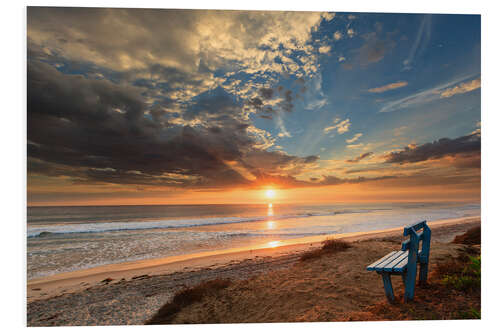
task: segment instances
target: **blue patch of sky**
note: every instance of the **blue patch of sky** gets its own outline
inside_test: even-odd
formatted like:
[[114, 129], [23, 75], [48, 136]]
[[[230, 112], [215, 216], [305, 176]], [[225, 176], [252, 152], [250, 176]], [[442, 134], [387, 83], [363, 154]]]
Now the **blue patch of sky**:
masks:
[[[471, 133], [480, 117], [480, 89], [448, 98], [435, 98], [428, 102], [417, 103], [391, 112], [383, 113], [379, 112], [385, 104], [463, 78], [469, 80], [480, 77], [480, 17], [472, 15], [433, 15], [429, 19], [426, 15], [376, 14], [353, 14], [357, 17], [350, 26], [355, 32], [353, 39], [345, 35], [346, 15], [336, 15], [334, 20], [322, 25], [313, 35], [313, 40], [327, 41], [333, 47], [328, 56], [320, 55], [321, 90], [329, 102], [319, 110], [306, 110], [308, 94], [304, 103], [296, 103], [295, 112], [286, 115], [285, 122], [292, 134], [301, 131], [300, 135], [279, 139], [278, 143], [289, 153], [302, 155], [317, 154], [324, 148], [332, 156], [352, 156], [354, 150], [347, 148], [346, 139], [350, 139], [357, 133], [364, 133], [357, 143], [380, 143], [378, 150], [389, 149], [394, 143], [394, 129], [406, 126], [401, 144], [412, 142], [423, 143], [445, 137], [453, 138]], [[384, 57], [378, 61], [362, 63], [363, 45], [370, 42], [370, 37], [384, 41]], [[333, 131], [324, 134], [323, 129], [332, 124], [337, 117], [343, 120], [349, 117], [351, 124], [349, 132], [341, 134]], [[367, 90], [401, 81], [408, 82], [407, 86], [379, 93], [372, 93]], [[343, 33], [342, 40], [334, 41], [331, 37], [337, 29]], [[426, 37], [417, 38], [422, 24], [426, 25]], [[413, 54], [409, 68], [405, 69], [405, 61]], [[339, 62], [338, 56], [346, 56], [346, 62]], [[310, 79], [307, 83], [310, 89]]]

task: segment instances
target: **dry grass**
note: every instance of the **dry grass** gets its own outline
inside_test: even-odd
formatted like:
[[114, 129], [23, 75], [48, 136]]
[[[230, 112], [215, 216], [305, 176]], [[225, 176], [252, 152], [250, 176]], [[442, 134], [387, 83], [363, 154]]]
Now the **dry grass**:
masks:
[[453, 242], [454, 243], [458, 244], [473, 245], [480, 245], [481, 243], [481, 228], [482, 227], [478, 226], [467, 231], [465, 234], [456, 236]]
[[437, 263], [437, 264], [433, 272], [434, 277], [438, 279], [442, 279], [447, 275], [453, 275], [460, 274], [463, 270], [466, 264], [470, 262], [470, 256], [474, 257], [480, 255], [480, 250], [474, 247], [469, 246], [463, 249], [459, 249], [459, 255], [455, 258], [450, 258], [445, 261]]
[[206, 281], [196, 286], [182, 290], [176, 294], [171, 302], [166, 304], [149, 320], [144, 324], [148, 325], [165, 324], [170, 323], [173, 318], [182, 308], [194, 303], [202, 300], [207, 295], [215, 293], [220, 290], [228, 287], [232, 282], [228, 279], [214, 279], [216, 280]]
[[322, 242], [322, 247], [318, 249], [304, 253], [300, 258], [301, 261], [304, 261], [312, 259], [318, 258], [327, 253], [335, 253], [339, 252], [344, 251], [352, 247], [350, 244], [345, 241], [341, 240], [333, 239], [328, 239]]

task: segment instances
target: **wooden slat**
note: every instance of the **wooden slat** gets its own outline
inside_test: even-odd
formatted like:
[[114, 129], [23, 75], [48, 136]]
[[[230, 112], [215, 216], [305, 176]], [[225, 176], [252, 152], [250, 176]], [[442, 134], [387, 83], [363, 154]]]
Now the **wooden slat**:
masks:
[[[406, 258], [393, 267], [393, 271], [396, 272], [402, 272], [405, 270], [407, 263], [408, 265], [408, 259], [406, 255]], [[418, 262], [422, 262], [420, 258], [422, 251], [419, 251], [419, 254], [417, 258]]]
[[393, 271], [398, 272], [403, 272], [405, 270], [408, 263], [408, 257], [405, 258], [405, 259], [400, 262], [395, 266], [393, 267]]
[[377, 265], [385, 260], [391, 256], [395, 253], [397, 252], [395, 251], [393, 251], [391, 252], [385, 256], [379, 259], [373, 263], [368, 266], [367, 265], [367, 270], [372, 271], [370, 270], [374, 270]]
[[378, 271], [382, 271], [385, 266], [395, 260], [399, 257], [405, 253], [402, 251], [398, 251], [389, 257], [385, 260], [381, 262], [377, 265], [375, 266], [375, 270]]
[[377, 266], [377, 270], [381, 270], [386, 271], [386, 268], [388, 268], [387, 272], [388, 271], [391, 271], [393, 266], [397, 263], [402, 260], [402, 257], [404, 257], [406, 253], [407, 252], [402, 251], [398, 251], [397, 255], [395, 255], [384, 263]]
[[386, 265], [383, 270], [388, 272], [392, 272], [393, 270], [393, 268], [406, 259], [407, 261], [408, 255], [408, 251], [407, 251], [402, 255], [400, 256], [396, 259]]

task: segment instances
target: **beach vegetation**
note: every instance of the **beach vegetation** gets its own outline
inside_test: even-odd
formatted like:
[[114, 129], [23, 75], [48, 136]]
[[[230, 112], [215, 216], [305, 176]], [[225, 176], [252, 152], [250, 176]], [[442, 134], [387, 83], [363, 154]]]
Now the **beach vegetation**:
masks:
[[309, 260], [321, 257], [323, 255], [329, 253], [335, 253], [339, 252], [344, 251], [352, 247], [349, 243], [343, 240], [337, 239], [327, 239], [322, 242], [322, 246], [321, 248], [306, 252], [300, 257], [300, 260], [303, 261]]
[[462, 268], [460, 272], [456, 272], [445, 274], [442, 280], [443, 284], [451, 287], [458, 290], [463, 290], [480, 289], [481, 285], [481, 260], [480, 256], [474, 257], [469, 255], [469, 262]]
[[472, 245], [480, 245], [481, 243], [481, 227], [479, 226], [477, 227], [469, 229], [466, 233], [465, 233], [461, 235], [457, 235], [453, 241], [453, 243], [459, 244]]
[[459, 318], [457, 319], [480, 319], [481, 317], [480, 311], [472, 307], [469, 310], [460, 312], [459, 313], [457, 317]]
[[207, 295], [215, 293], [220, 290], [228, 287], [231, 283], [231, 279], [213, 279], [215, 280], [205, 281], [193, 287], [183, 289], [175, 294], [171, 302], [168, 303], [161, 307], [155, 315], [144, 324], [148, 325], [166, 324], [170, 323], [174, 316], [183, 308], [201, 300]]

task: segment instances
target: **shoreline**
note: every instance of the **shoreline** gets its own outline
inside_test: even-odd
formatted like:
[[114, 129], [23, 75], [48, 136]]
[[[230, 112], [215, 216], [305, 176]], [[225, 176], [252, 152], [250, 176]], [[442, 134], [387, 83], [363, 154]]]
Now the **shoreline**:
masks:
[[[261, 258], [279, 258], [302, 253], [320, 246], [322, 241], [328, 238], [343, 239], [351, 242], [385, 237], [402, 236], [402, 227], [387, 229], [307, 237], [288, 240], [264, 243], [259, 245], [196, 253], [194, 254], [148, 259], [99, 266], [91, 268], [56, 274], [50, 276], [32, 279], [27, 281], [27, 295], [28, 303], [70, 293], [83, 291], [93, 286], [101, 285], [106, 280], [129, 280], [144, 276], [168, 275], [178, 272], [190, 272], [215, 269], [231, 265], [236, 262], [243, 262], [249, 260]], [[480, 222], [480, 216], [438, 220], [428, 222], [431, 227], [449, 226], [463, 224], [474, 224]]]

